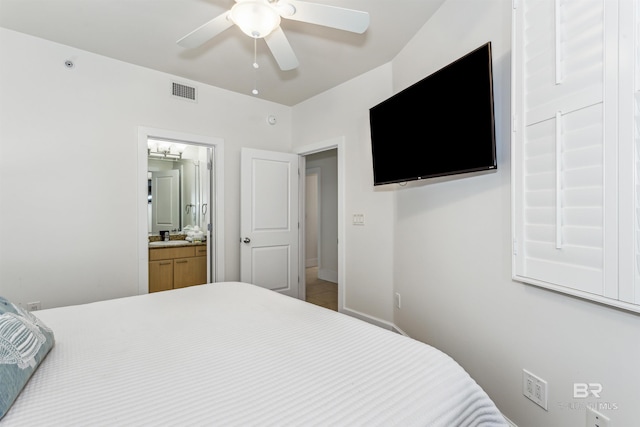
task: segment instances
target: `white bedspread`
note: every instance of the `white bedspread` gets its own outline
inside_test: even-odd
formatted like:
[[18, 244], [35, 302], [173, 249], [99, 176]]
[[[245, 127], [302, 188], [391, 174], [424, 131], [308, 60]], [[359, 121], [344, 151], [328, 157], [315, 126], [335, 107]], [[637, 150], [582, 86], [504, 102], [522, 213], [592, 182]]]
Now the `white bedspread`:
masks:
[[332, 311], [244, 283], [229, 282], [205, 285], [121, 299], [35, 312], [55, 332], [56, 344], [0, 424], [10, 426], [355, 426], [500, 426], [507, 425], [491, 400], [458, 364], [440, 351], [417, 341]]

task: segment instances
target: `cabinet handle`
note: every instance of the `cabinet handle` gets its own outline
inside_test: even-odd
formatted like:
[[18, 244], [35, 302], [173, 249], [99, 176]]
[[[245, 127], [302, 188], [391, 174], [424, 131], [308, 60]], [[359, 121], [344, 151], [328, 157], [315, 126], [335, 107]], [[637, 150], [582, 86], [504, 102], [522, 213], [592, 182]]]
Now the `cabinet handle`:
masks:
[[167, 265], [172, 263], [169, 261], [165, 262], [160, 262], [159, 265]]
[[189, 261], [185, 260], [177, 260], [174, 262], [179, 263], [186, 263]]

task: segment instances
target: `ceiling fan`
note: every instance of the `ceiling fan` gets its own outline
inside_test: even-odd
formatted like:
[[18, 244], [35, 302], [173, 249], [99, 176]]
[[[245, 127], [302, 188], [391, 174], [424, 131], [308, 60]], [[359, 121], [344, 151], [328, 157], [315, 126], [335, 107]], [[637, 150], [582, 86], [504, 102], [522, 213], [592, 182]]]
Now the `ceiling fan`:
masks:
[[281, 18], [304, 22], [361, 34], [369, 27], [369, 16], [367, 12], [296, 0], [235, 0], [236, 4], [232, 8], [199, 27], [177, 41], [178, 45], [187, 48], [196, 48], [235, 24], [246, 34], [254, 39], [263, 38], [281, 69], [285, 71], [295, 69], [299, 64], [297, 58], [289, 42], [280, 26]]

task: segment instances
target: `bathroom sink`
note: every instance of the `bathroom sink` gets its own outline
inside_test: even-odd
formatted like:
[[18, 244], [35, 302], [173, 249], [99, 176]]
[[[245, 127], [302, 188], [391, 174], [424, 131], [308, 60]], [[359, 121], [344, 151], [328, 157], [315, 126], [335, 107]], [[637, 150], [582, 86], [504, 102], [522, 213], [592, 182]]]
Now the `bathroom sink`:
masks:
[[162, 246], [160, 247], [168, 246], [172, 246], [187, 245], [191, 243], [185, 240], [171, 240], [169, 241], [159, 241], [149, 242], [149, 246], [151, 247], [155, 247]]

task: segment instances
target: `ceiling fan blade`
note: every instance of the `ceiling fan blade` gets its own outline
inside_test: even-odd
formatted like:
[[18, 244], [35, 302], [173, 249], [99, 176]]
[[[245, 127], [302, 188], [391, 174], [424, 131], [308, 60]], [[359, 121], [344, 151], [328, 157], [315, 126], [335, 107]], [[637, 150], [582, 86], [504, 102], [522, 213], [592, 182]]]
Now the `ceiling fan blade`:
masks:
[[232, 26], [233, 22], [227, 18], [228, 12], [222, 14], [204, 24], [191, 32], [177, 41], [177, 44], [185, 48], [194, 48], [199, 46]]
[[267, 36], [264, 39], [282, 71], [287, 71], [297, 68], [299, 64], [298, 60], [289, 42], [281, 28], [279, 26]]
[[295, 10], [293, 14], [283, 13], [283, 18], [334, 28], [360, 34], [367, 30], [370, 20], [369, 14], [366, 12], [350, 9], [303, 1], [291, 0], [281, 1], [286, 11], [286, 4], [292, 5]]

